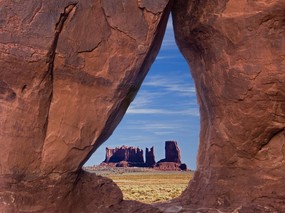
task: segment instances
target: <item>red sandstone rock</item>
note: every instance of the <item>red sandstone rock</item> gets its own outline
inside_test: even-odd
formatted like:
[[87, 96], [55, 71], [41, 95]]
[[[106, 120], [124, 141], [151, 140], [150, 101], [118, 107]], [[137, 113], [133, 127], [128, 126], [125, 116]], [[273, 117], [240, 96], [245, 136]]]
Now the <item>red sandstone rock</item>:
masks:
[[154, 147], [151, 147], [150, 150], [147, 148], [146, 149], [146, 154], [145, 152], [146, 157], [146, 161], [145, 163], [147, 167], [153, 167], [155, 164], [156, 163], [155, 158]]
[[126, 213], [132, 204], [121, 202], [122, 197], [119, 189], [109, 181], [94, 177], [79, 174], [80, 168], [92, 153], [107, 139], [121, 119], [140, 86], [159, 49], [166, 25], [170, 7], [167, 0], [158, 0], [154, 3], [147, 0], [114, 1], [108, 0], [83, 0], [79, 1], [63, 0], [59, 1], [55, 0], [44, 1], [38, 0], [12, 1], [0, 1], [0, 139], [1, 146], [0, 155], [0, 212], [103, 212], [110, 206], [126, 207]]
[[165, 171], [181, 171], [180, 167], [181, 165], [180, 163], [170, 162], [160, 162], [156, 163], [156, 164], [154, 168], [158, 170]]
[[117, 163], [123, 161], [129, 162], [132, 163], [144, 163], [143, 152], [143, 150], [138, 148], [139, 147], [133, 147], [124, 146], [120, 147], [117, 147], [113, 149], [111, 148], [106, 148], [106, 157], [104, 161], [106, 163]]
[[[285, 62], [284, 58], [285, 52], [285, 2], [281, 0], [271, 1], [263, 0], [257, 1], [229, 0], [203, 1], [195, 0], [193, 1], [175, 1], [173, 12], [174, 27], [176, 40], [181, 51], [189, 63], [195, 82], [200, 109], [201, 119], [201, 128], [197, 170], [188, 188], [180, 198], [183, 209], [207, 208], [218, 209], [224, 212], [285, 212], [284, 202], [285, 198], [285, 130]], [[165, 205], [162, 209], [166, 210]]]
[[123, 161], [116, 163], [115, 167], [116, 166], [117, 167], [129, 167], [130, 165], [128, 161]]
[[176, 141], [166, 141], [165, 144], [165, 160], [166, 162], [170, 162], [181, 163], [181, 157], [180, 150], [178, 146]]

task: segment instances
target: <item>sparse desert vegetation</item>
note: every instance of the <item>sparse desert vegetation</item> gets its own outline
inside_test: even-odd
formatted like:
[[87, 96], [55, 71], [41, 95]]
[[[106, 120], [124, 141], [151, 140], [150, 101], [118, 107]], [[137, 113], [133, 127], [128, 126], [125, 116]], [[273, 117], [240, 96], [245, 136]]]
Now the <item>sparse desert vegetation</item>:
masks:
[[115, 172], [101, 173], [101, 175], [111, 178], [121, 189], [126, 200], [135, 200], [146, 203], [149, 203], [165, 201], [176, 197], [180, 195], [186, 188], [190, 179], [193, 177], [193, 172], [187, 171], [188, 172], [170, 171], [169, 172], [163, 171], [154, 171], [150, 170], [144, 171], [131, 171], [123, 172], [123, 170], [119, 171], [118, 170]]

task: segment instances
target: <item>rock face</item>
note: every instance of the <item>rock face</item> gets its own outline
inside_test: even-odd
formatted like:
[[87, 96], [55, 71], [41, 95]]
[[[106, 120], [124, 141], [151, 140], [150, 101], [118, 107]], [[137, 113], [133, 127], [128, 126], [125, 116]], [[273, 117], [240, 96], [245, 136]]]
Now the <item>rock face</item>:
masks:
[[166, 141], [165, 144], [165, 161], [170, 162], [181, 163], [181, 157], [180, 150], [178, 146], [176, 141]]
[[143, 150], [138, 148], [139, 147], [133, 147], [123, 146], [121, 147], [117, 147], [113, 149], [111, 148], [106, 148], [106, 158], [104, 161], [104, 163], [117, 163], [122, 161], [126, 161], [132, 163], [144, 163]]
[[81, 167], [93, 152], [107, 139], [121, 119], [140, 86], [160, 47], [172, 2], [167, 0], [150, 1], [146, 0], [118, 0], [115, 5], [112, 0], [83, 0], [79, 1], [65, 0], [51, 0], [47, 1], [37, 0], [13, 1], [2, 0], [0, 4], [0, 122], [0, 212], [117, 212], [117, 209], [127, 208], [123, 212], [134, 210], [143, 206], [137, 204], [133, 207], [131, 202], [122, 202], [122, 196], [116, 185], [102, 178], [79, 172]]
[[[0, 88], [0, 212], [160, 212], [157, 208], [131, 201], [124, 201], [118, 187], [108, 179], [82, 172], [80, 168], [92, 153], [107, 139], [121, 119], [129, 104], [133, 99], [158, 51], [173, 1], [161, 0], [117, 0], [115, 5], [113, 0], [83, 0], [79, 1], [63, 0], [35, 0], [15, 1], [1, 0], [0, 5]], [[180, 49], [190, 65], [196, 87], [200, 107], [201, 125], [197, 170], [187, 190], [176, 200], [156, 206], [165, 212], [208, 212], [285, 212], [285, 130], [285, 64], [284, 60], [285, 50], [285, 0], [260, 0], [256, 1], [236, 0], [178, 0], [174, 2], [173, 13], [175, 36]]]
[[154, 147], [151, 147], [150, 150], [147, 148], [146, 149], [146, 154], [145, 152], [146, 158], [146, 162], [145, 162], [147, 167], [153, 167], [155, 164], [156, 163], [155, 158]]
[[285, 101], [285, 57], [285, 4], [284, 0], [269, 1], [263, 0], [257, 1], [229, 0], [203, 1], [195, 0], [193, 1], [175, 1], [173, 12], [173, 17], [176, 40], [181, 51], [189, 63], [195, 82], [200, 108], [201, 122], [200, 143], [198, 157], [197, 170], [193, 180], [180, 199], [184, 205], [203, 208], [211, 207], [232, 213], [235, 209], [240, 212], [285, 212], [285, 159]]

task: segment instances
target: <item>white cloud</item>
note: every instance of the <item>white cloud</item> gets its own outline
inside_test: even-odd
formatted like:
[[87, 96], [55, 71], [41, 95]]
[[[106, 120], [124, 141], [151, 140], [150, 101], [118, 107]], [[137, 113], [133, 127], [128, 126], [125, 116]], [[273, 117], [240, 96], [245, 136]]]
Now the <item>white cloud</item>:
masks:
[[[178, 76], [180, 77], [172, 76], [167, 76], [158, 75], [147, 79], [143, 84], [144, 89], [141, 90], [128, 109], [126, 114], [157, 115], [176, 115], [195, 116], [199, 116], [199, 112], [195, 97], [196, 96], [195, 87], [188, 82], [186, 82], [184, 76]], [[175, 100], [171, 99], [171, 97], [175, 97]], [[190, 81], [190, 76], [188, 76], [188, 77]]]
[[143, 141], [145, 142], [153, 138], [145, 136], [139, 135], [136, 136], [127, 136], [118, 138], [119, 141], [123, 141], [125, 142], [132, 141], [130, 142], [137, 141]]
[[158, 131], [154, 132], [154, 134], [159, 135], [164, 135], [175, 134], [175, 132], [171, 131]]
[[150, 131], [157, 130], [164, 130], [179, 129], [181, 128], [181, 124], [175, 123], [150, 123], [144, 122], [146, 123], [132, 124], [128, 124], [126, 128], [126, 129], [147, 130], [152, 130]]
[[141, 145], [145, 146], [149, 144], [154, 145], [158, 142], [157, 141], [156, 138], [144, 136], [138, 136], [140, 135], [136, 136], [130, 136], [120, 137], [119, 136], [118, 141], [121, 141], [121, 143], [113, 145], [112, 143], [112, 147], [119, 147], [123, 144], [127, 146], [137, 146], [141, 148], [143, 148], [139, 146]]
[[157, 92], [142, 90], [141, 90], [134, 100], [129, 108], [135, 109], [140, 108], [149, 108], [149, 107], [154, 105], [154, 104], [158, 98], [163, 96], [167, 94], [167, 93], [163, 91]]
[[156, 60], [165, 60], [168, 59], [166, 60], [171, 59], [179, 58], [179, 56], [175, 55], [168, 55], [164, 56], [158, 56], [157, 55]]
[[168, 114], [170, 113], [166, 110], [158, 109], [152, 109], [142, 108], [138, 108], [130, 107], [127, 111], [128, 114]]
[[161, 109], [143, 108], [135, 108], [131, 106], [130, 106], [128, 110], [127, 109], [127, 114], [154, 114], [159, 115], [157, 114], [164, 115], [181, 115], [199, 116], [199, 110], [196, 108], [189, 109], [183, 110], [174, 110], [176, 111]]
[[147, 106], [153, 102], [153, 100], [154, 96], [159, 95], [160, 95], [160, 93], [154, 94], [156, 93], [149, 93], [145, 91], [140, 91], [139, 95], [135, 98], [131, 105], [131, 106], [136, 108], [137, 107]]
[[[161, 75], [157, 75], [150, 78], [145, 82], [144, 81], [144, 86], [159, 87], [164, 88], [165, 91], [171, 92], [175, 92], [177, 95], [184, 96], [196, 95], [196, 90], [194, 86], [195, 85], [190, 85], [189, 83], [185, 82], [185, 80], [181, 78], [169, 77], [167, 78]], [[190, 79], [190, 75], [188, 78]]]

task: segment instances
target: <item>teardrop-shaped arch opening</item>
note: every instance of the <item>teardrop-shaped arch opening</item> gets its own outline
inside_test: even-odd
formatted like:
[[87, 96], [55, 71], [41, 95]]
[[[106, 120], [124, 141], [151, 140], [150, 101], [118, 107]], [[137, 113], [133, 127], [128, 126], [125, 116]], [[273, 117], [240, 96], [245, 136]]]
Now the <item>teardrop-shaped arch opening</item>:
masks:
[[[86, 168], [93, 171], [98, 174], [109, 177], [115, 181], [120, 187], [124, 194], [124, 199], [133, 199], [148, 203], [159, 201], [164, 201], [178, 196], [187, 186], [196, 168], [196, 157], [198, 148], [200, 121], [199, 113], [194, 82], [189, 71], [189, 66], [181, 54], [175, 42], [172, 24], [172, 18], [170, 17], [160, 51], [156, 59], [144, 81], [136, 97], [129, 107], [123, 119], [112, 135], [95, 153], [85, 164]], [[137, 168], [137, 166], [119, 168], [115, 166], [126, 166], [126, 164], [114, 164], [106, 167], [104, 166], [98, 167], [103, 162], [106, 157], [106, 147], [112, 148], [125, 146], [138, 148], [143, 150], [144, 163], [146, 161], [145, 152], [146, 148], [154, 147], [155, 160], [158, 161], [165, 158], [165, 142], [170, 140], [176, 141], [180, 149], [181, 158], [181, 162], [187, 164], [188, 172], [174, 171], [170, 167], [167, 172], [165, 166], [154, 168], [143, 167]], [[115, 156], [113, 159], [119, 163], [122, 159]], [[147, 181], [148, 186], [144, 185]]]

